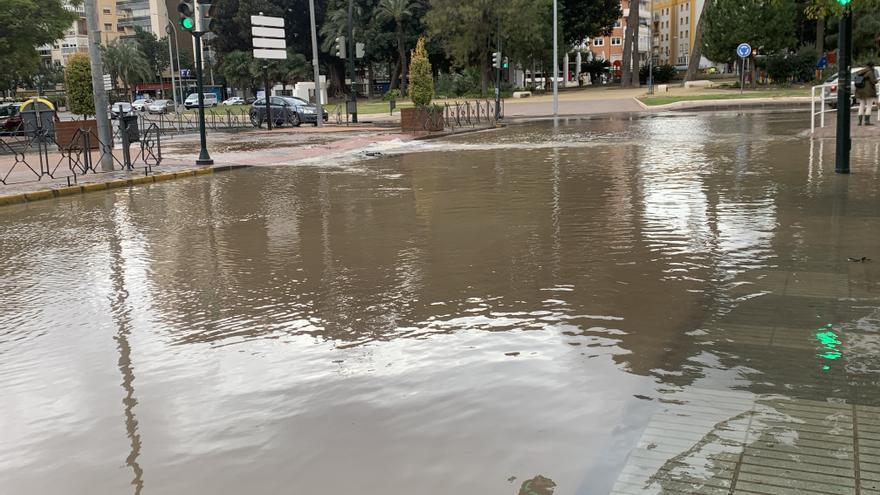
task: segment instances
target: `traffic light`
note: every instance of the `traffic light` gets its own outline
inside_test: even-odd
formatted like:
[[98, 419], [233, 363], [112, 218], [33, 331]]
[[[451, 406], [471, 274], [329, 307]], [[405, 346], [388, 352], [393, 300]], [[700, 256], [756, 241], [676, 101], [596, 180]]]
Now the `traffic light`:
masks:
[[503, 60], [502, 69], [503, 69], [507, 70], [509, 67], [509, 61], [508, 57], [504, 57]]
[[197, 6], [196, 29], [198, 33], [205, 33], [210, 31], [210, 27], [214, 16], [214, 6], [210, 1], [196, 0]]
[[851, 0], [837, 0], [838, 3], [843, 6], [846, 6], [851, 3]]
[[346, 38], [343, 36], [338, 36], [335, 40], [335, 54], [338, 58], [345, 59], [347, 58], [346, 45]]
[[492, 66], [495, 68], [501, 68], [501, 53], [499, 52], [493, 52], [492, 59]]
[[365, 53], [365, 44], [360, 42], [357, 42], [355, 48], [356, 53], [355, 54], [357, 59], [361, 59], [364, 57]]
[[177, 9], [180, 14], [180, 18], [178, 21], [179, 26], [184, 30], [192, 32], [195, 28], [195, 24], [193, 4], [192, 0], [181, 0]]

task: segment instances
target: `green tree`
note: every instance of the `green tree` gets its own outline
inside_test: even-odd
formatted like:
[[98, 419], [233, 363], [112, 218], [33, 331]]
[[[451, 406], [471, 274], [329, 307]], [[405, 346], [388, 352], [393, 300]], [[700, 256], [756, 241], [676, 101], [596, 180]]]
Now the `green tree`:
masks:
[[131, 100], [131, 84], [147, 80], [152, 77], [151, 70], [148, 62], [136, 43], [121, 39], [117, 39], [102, 47], [102, 57], [105, 66], [114, 79], [122, 79], [124, 90], [127, 97]]
[[[406, 23], [414, 16], [416, 3], [418, 3], [414, 0], [380, 0], [376, 10], [377, 17], [381, 20], [393, 20], [397, 37], [398, 53], [398, 64], [400, 68], [400, 75], [407, 74], [406, 39]], [[406, 77], [401, 76], [400, 87], [402, 93], [406, 93], [407, 85]]]
[[225, 54], [220, 65], [220, 72], [226, 80], [229, 85], [242, 90], [252, 89], [254, 86], [254, 81], [258, 79], [259, 75], [257, 64], [250, 51], [243, 51], [238, 50]]
[[65, 84], [68, 100], [68, 107], [71, 112], [78, 115], [95, 115], [95, 105], [92, 86], [90, 60], [87, 54], [77, 53], [70, 56], [65, 71]]
[[163, 41], [158, 40], [155, 34], [140, 27], [136, 27], [134, 36], [130, 39], [134, 41], [148, 63], [150, 70], [153, 75], [159, 75], [169, 66], [167, 40]]
[[488, 95], [488, 85], [490, 68], [489, 59], [489, 48], [496, 45], [496, 36], [503, 4], [502, 0], [430, 0], [430, 9], [426, 15], [426, 19], [431, 35], [440, 40], [445, 51], [459, 67], [477, 66], [480, 70], [481, 82], [481, 91], [484, 96]]
[[434, 84], [431, 66], [425, 46], [425, 38], [420, 38], [417, 43], [416, 48], [412, 51], [409, 79], [410, 84], [408, 95], [413, 103], [417, 106], [427, 106], [433, 98], [434, 94]]
[[[10, 75], [32, 76], [38, 67], [39, 57], [35, 48], [45, 44], [50, 44], [62, 37], [79, 15], [64, 7], [68, 3], [61, 0], [0, 0], [0, 63], [0, 81], [5, 80], [7, 86], [11, 80]], [[79, 5], [80, 1], [75, 1], [70, 4]], [[27, 68], [22, 75], [22, 68]]]
[[796, 12], [796, 4], [790, 0], [714, 0], [706, 11], [705, 28], [702, 41], [702, 50], [709, 59], [718, 62], [731, 62], [738, 59], [735, 52], [737, 45], [743, 42], [748, 42], [753, 46], [752, 63], [752, 84], [755, 85], [754, 57], [756, 52], [767, 55], [796, 48], [797, 42], [794, 32]]
[[299, 80], [304, 80], [308, 73], [308, 67], [307, 62], [304, 56], [291, 50], [288, 50], [286, 59], [282, 60], [274, 60], [269, 63], [269, 75], [271, 81], [282, 84], [282, 90], [286, 90], [286, 86]]
[[559, 19], [563, 38], [566, 45], [573, 46], [583, 43], [587, 38], [610, 34], [614, 24], [623, 14], [619, 0], [566, 0], [561, 2], [560, 7]]

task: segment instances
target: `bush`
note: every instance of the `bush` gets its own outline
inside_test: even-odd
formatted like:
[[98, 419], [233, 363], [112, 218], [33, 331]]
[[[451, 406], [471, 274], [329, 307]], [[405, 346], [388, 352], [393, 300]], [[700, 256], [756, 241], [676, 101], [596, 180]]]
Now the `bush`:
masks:
[[431, 66], [425, 46], [425, 38], [419, 38], [416, 47], [412, 52], [409, 74], [409, 80], [408, 93], [411, 100], [416, 106], [426, 106], [430, 103], [434, 96], [434, 84]]
[[610, 62], [603, 60], [594, 59], [581, 64], [582, 72], [590, 73], [590, 77], [593, 84], [597, 84], [601, 77], [601, 74], [608, 72], [611, 66]]
[[396, 100], [400, 98], [400, 90], [398, 89], [391, 89], [383, 95], [383, 100], [386, 101]]
[[818, 57], [817, 53], [813, 47], [804, 47], [797, 54], [787, 53], [782, 53], [771, 55], [759, 61], [759, 67], [765, 69], [768, 75], [774, 82], [779, 83], [809, 82], [815, 78], [815, 68]]
[[95, 115], [95, 106], [91, 78], [91, 70], [89, 56], [83, 53], [78, 53], [71, 56], [65, 69], [65, 84], [68, 100], [68, 109], [73, 113], [79, 115]]
[[441, 94], [448, 97], [477, 96], [481, 95], [481, 82], [478, 69], [474, 68], [466, 68], [463, 73], [443, 73], [438, 76], [436, 84], [436, 94]]
[[[675, 67], [668, 64], [653, 67], [654, 77], [654, 84], [664, 84], [668, 83], [674, 79], [677, 73]], [[649, 70], [648, 66], [642, 66], [639, 73], [640, 81], [641, 84], [647, 84]]]

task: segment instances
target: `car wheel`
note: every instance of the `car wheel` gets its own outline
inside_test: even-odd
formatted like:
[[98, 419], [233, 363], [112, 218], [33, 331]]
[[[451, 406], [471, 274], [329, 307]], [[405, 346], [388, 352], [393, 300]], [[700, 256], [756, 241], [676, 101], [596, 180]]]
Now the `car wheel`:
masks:
[[251, 122], [254, 127], [258, 128], [262, 127], [262, 119], [255, 113], [251, 113], [250, 118]]
[[295, 113], [292, 113], [289, 120], [290, 120], [291, 125], [295, 127], [299, 127], [301, 125], [301, 121], [298, 114], [294, 112]]

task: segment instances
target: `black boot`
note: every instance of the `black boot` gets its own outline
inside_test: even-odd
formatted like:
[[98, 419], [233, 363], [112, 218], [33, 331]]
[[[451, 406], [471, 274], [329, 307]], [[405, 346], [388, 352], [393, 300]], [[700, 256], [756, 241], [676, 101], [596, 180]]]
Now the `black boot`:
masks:
[[872, 126], [875, 125], [871, 123], [871, 115], [866, 115], [865, 118], [865, 123], [864, 125], [868, 126]]
[[862, 126], [863, 124], [863, 117], [864, 116], [860, 115], [858, 117], [858, 126]]

